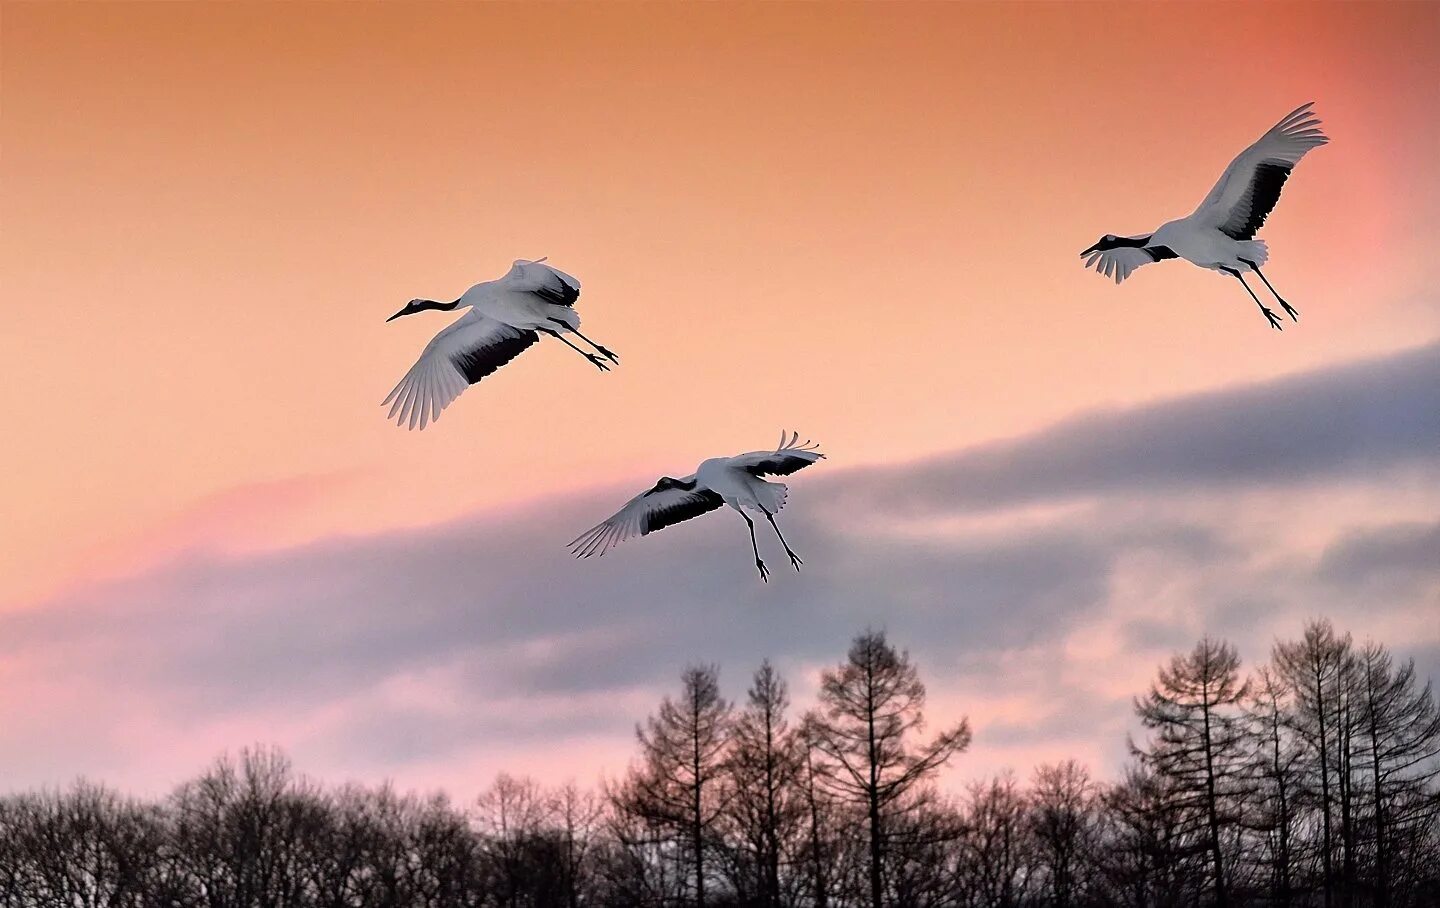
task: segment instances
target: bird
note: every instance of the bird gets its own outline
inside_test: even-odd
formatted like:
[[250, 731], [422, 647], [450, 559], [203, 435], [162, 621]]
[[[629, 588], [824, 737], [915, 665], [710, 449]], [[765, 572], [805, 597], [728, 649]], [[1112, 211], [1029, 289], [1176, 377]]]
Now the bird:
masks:
[[1106, 235], [1080, 254], [1087, 268], [1094, 266], [1096, 271], [1121, 283], [1139, 266], [1179, 257], [1198, 266], [1235, 277], [1244, 287], [1274, 330], [1283, 330], [1281, 320], [1256, 295], [1242, 275], [1252, 270], [1263, 282], [1293, 321], [1298, 321], [1298, 311], [1281, 297], [1260, 270], [1269, 257], [1265, 242], [1253, 238], [1272, 211], [1293, 168], [1307, 152], [1329, 141], [1312, 109], [1314, 102], [1309, 102], [1293, 110], [1234, 159], [1196, 210], [1189, 216], [1167, 222], [1152, 233], [1135, 236]]
[[759, 554], [754, 522], [746, 510], [760, 511], [771, 525], [797, 572], [804, 562], [787, 544], [774, 517], [786, 502], [787, 486], [761, 478], [767, 475], [787, 476], [826, 457], [812, 441], [799, 442], [799, 434], [782, 432], [779, 443], [774, 451], [756, 451], [731, 457], [705, 459], [692, 474], [679, 479], [663, 475], [653, 487], [631, 499], [610, 518], [581, 534], [568, 545], [577, 559], [605, 554], [610, 548], [634, 536], [641, 536], [729, 505], [739, 513], [748, 526], [756, 567], [763, 582], [768, 582], [769, 572]]
[[[534, 260], [517, 259], [504, 277], [474, 285], [453, 302], [414, 298], [386, 322], [423, 311], [468, 308], [468, 312], [435, 335], [412, 367], [380, 405], [391, 407], [387, 417], [412, 430], [425, 428], [470, 385], [479, 382], [537, 342], [542, 334], [556, 338], [605, 372], [620, 360], [614, 353], [580, 333], [580, 318], [574, 307], [580, 293], [579, 280], [545, 263], [547, 256]], [[600, 354], [587, 352], [564, 338], [573, 333]]]

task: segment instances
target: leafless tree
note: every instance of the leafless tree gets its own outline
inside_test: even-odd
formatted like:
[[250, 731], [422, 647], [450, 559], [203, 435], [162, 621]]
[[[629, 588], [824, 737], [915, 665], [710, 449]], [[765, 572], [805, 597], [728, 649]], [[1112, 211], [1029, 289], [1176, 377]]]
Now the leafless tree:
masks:
[[643, 757], [622, 790], [621, 807], [674, 833], [685, 845], [697, 908], [706, 906], [706, 882], [713, 869], [707, 863], [712, 833], [725, 808], [723, 781], [732, 707], [720, 694], [716, 666], [692, 666], [682, 674], [682, 693], [678, 699], [664, 698], [658, 712], [636, 731]]
[[1100, 826], [1098, 791], [1087, 770], [1073, 759], [1042, 766], [1036, 770], [1029, 800], [1031, 834], [1035, 850], [1035, 863], [1048, 903], [1056, 908], [1066, 908], [1085, 903], [1091, 895], [1091, 879]]
[[845, 663], [822, 674], [819, 707], [809, 718], [810, 732], [819, 755], [822, 778], [841, 798], [863, 809], [867, 820], [869, 903], [876, 908], [884, 904], [884, 873], [887, 825], [893, 813], [904, 808], [908, 794], [969, 745], [971, 734], [964, 718], [921, 745], [912, 738], [923, 729], [926, 690], [907, 654], [893, 649], [882, 632], [868, 631], [854, 638]]
[[1146, 696], [1135, 701], [1136, 713], [1153, 738], [1135, 752], [1155, 772], [1173, 782], [1184, 806], [1192, 809], [1206, 830], [1206, 845], [1212, 870], [1211, 884], [1217, 908], [1228, 906], [1230, 885], [1227, 851], [1242, 819], [1242, 804], [1252, 788], [1247, 757], [1252, 747], [1238, 707], [1249, 697], [1249, 685], [1241, 678], [1239, 657], [1232, 646], [1206, 637], [1190, 652], [1176, 656], [1161, 670]]
[[736, 715], [730, 731], [731, 742], [727, 766], [725, 831], [734, 843], [733, 875], [740, 904], [777, 908], [790, 887], [790, 879], [782, 879], [782, 869], [795, 859], [806, 807], [800, 788], [803, 754], [802, 743], [786, 717], [790, 699], [785, 681], [767, 659], [754, 674], [744, 707]]

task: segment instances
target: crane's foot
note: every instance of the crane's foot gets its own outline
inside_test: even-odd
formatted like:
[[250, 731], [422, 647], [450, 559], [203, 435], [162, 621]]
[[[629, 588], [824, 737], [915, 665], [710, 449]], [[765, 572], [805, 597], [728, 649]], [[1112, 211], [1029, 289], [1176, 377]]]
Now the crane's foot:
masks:
[[763, 581], [768, 583], [769, 572], [763, 561], [757, 558], [755, 562], [756, 567], [762, 580]]
[[800, 567], [803, 563], [803, 560], [795, 553], [787, 548], [786, 551], [791, 563], [795, 570], [799, 571]]
[[1292, 321], [1298, 322], [1298, 310], [1289, 304], [1284, 300], [1277, 297], [1277, 300], [1283, 308], [1286, 313], [1291, 317]]
[[1261, 306], [1261, 310], [1269, 322], [1271, 327], [1277, 330], [1284, 330], [1280, 320], [1273, 311], [1267, 307]]
[[618, 356], [606, 347], [596, 344], [596, 349], [605, 357], [618, 366], [619, 363]]
[[596, 355], [586, 353], [586, 358], [602, 372], [607, 372], [611, 370], [603, 359]]

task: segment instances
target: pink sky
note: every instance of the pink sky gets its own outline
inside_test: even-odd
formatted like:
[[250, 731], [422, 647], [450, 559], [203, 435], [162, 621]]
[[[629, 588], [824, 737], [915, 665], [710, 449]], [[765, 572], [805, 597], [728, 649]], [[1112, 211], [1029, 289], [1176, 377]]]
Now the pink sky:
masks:
[[[610, 5], [58, 4], [0, 3], [0, 398], [7, 519], [0, 526], [0, 622], [11, 631], [0, 669], [0, 737], [17, 786], [89, 775], [159, 791], [222, 750], [261, 740], [290, 747], [304, 770], [469, 789], [501, 767], [557, 778], [624, 766], [629, 731], [691, 659], [720, 659], [734, 693], [763, 654], [786, 666], [803, 706], [817, 672], [866, 624], [884, 625], [922, 660], [939, 719], [965, 711], [981, 728], [965, 774], [1072, 752], [1108, 769], [1123, 743], [1126, 704], [1167, 651], [1207, 631], [1232, 634], [1252, 658], [1324, 602], [1355, 631], [1431, 653], [1440, 578], [1380, 557], [1377, 576], [1327, 568], [1362, 540], [1424, 537], [1439, 505], [1434, 457], [1372, 453], [1362, 425], [1357, 456], [1251, 485], [1219, 481], [1073, 490], [910, 516], [829, 506], [879, 476], [922, 475], [927, 458], [974, 458], [1007, 440], [1045, 450], [1051, 428], [1127, 414], [1140, 421], [1193, 393], [1247, 407], [1244, 388], [1373, 368], [1440, 338], [1437, 275], [1440, 13], [1434, 5]], [[544, 256], [583, 280], [586, 331], [622, 354], [623, 367], [605, 376], [548, 342], [469, 391], [426, 433], [396, 431], [377, 404], [449, 315], [382, 321], [411, 296], [449, 298], [521, 257]], [[1104, 232], [1136, 233], [1192, 210], [1233, 155], [1294, 105], [1313, 98], [1334, 142], [1304, 159], [1263, 233], [1273, 256], [1266, 273], [1302, 312], [1301, 324], [1276, 335], [1230, 282], [1171, 262], [1115, 286], [1081, 269], [1077, 253]], [[769, 443], [783, 424], [822, 441], [831, 459], [790, 484], [805, 573], [757, 588], [745, 562], [743, 529], [719, 518], [636, 544], [588, 575], [565, 559], [562, 543], [658, 474]], [[677, 607], [675, 636], [649, 640], [630, 606], [694, 551], [711, 560]], [[410, 591], [365, 597], [336, 566], [383, 550]], [[492, 589], [462, 586], [421, 555], [428, 543], [509, 574]], [[869, 598], [812, 624], [790, 624], [796, 604], [854, 593], [838, 581], [863, 567]], [[1002, 641], [979, 648], [949, 613], [976, 601]], [[1056, 573], [1052, 590], [1010, 564], [1031, 547]], [[718, 612], [748, 633], [717, 639], [694, 632]], [[1006, 618], [1003, 590], [1028, 589], [1029, 618]], [[1072, 728], [1055, 712], [1059, 692], [1084, 693]], [[371, 716], [420, 729], [404, 747]], [[487, 672], [504, 668], [533, 681], [502, 690]], [[584, 665], [584, 684], [556, 681], [557, 664]], [[504, 550], [509, 527], [533, 549]], [[527, 607], [551, 622], [523, 628]]]

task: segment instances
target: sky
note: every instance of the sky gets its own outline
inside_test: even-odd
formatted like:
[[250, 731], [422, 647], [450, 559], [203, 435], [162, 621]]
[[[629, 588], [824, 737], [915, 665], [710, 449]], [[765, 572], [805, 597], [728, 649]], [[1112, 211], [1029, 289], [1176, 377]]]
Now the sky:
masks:
[[[140, 793], [161, 793], [228, 748], [275, 743], [312, 776], [476, 793], [500, 770], [586, 782], [625, 770], [635, 727], [694, 661], [718, 662], [731, 697], [767, 656], [786, 672], [801, 707], [858, 631], [881, 627], [920, 664], [935, 726], [968, 715], [976, 734], [951, 781], [1074, 755], [1108, 776], [1122, 763], [1131, 705], [1160, 662], [1208, 632], [1234, 641], [1249, 665], [1315, 615], [1392, 646], [1440, 681], [1440, 230], [1439, 4], [619, 4], [0, 3], [0, 451], [0, 787], [21, 788], [90, 776]], [[411, 297], [445, 298], [539, 255], [582, 280], [585, 332], [619, 353], [623, 365], [605, 375], [548, 341], [471, 389], [423, 434], [387, 424], [380, 402], [449, 313], [383, 321]], [[1119, 287], [1083, 269], [1078, 253], [1104, 233], [1137, 234], [1192, 211], [1232, 157], [1288, 111], [1312, 99], [1332, 140], [1298, 166], [1266, 228], [1268, 276], [1302, 316], [1277, 334], [1234, 283], [1179, 262], [1141, 271]], [[783, 426], [820, 441], [828, 460], [795, 476], [781, 526], [807, 565], [758, 583], [735, 515], [693, 521], [577, 564], [563, 544], [663, 474], [684, 475], [704, 458], [770, 446]]]

